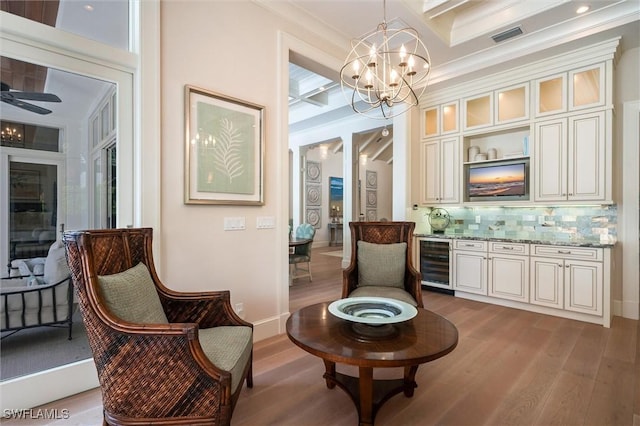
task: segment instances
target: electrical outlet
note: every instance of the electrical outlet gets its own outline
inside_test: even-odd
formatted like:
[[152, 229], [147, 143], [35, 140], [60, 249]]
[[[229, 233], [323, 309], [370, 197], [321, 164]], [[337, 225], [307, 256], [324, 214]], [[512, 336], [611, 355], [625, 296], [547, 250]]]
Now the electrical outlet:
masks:
[[237, 315], [244, 319], [244, 310], [243, 303], [236, 303], [235, 306], [235, 311]]
[[481, 217], [482, 216], [479, 215], [475, 216], [475, 222], [479, 224], [480, 222], [481, 224]]

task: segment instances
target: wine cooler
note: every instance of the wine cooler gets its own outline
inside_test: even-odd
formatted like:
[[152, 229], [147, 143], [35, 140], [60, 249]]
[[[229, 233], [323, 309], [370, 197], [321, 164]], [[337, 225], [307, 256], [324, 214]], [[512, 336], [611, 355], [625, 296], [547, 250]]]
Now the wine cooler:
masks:
[[451, 240], [438, 238], [418, 238], [419, 268], [422, 278], [422, 285], [434, 290], [446, 291], [446, 293], [453, 294], [451, 267], [451, 248]]

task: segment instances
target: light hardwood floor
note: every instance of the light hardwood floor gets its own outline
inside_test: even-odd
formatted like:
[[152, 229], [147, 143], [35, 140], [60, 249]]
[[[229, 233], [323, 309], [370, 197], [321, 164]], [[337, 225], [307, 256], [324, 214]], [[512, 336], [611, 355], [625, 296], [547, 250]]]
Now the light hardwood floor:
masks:
[[[382, 407], [376, 418], [376, 425], [640, 425], [640, 327], [639, 322], [615, 317], [611, 329], [595, 325], [465, 300], [425, 291], [424, 298], [426, 308], [445, 316], [459, 328], [459, 346], [449, 355], [420, 367], [416, 378], [418, 385], [413, 398], [396, 395]], [[301, 350], [282, 335], [256, 343], [254, 350], [254, 388], [243, 390], [232, 420], [232, 426], [285, 425], [308, 426], [321, 425], [352, 426], [357, 424], [357, 416], [350, 398], [339, 389], [327, 390], [322, 377], [324, 370], [321, 360]], [[341, 282], [340, 258], [321, 254], [329, 248], [314, 249], [312, 266], [314, 279], [311, 283], [305, 278], [295, 281], [290, 290], [291, 310], [310, 304], [339, 298]], [[68, 409], [71, 415], [69, 420], [33, 422], [3, 421], [3, 425], [92, 425], [101, 423], [100, 393], [97, 389], [41, 407], [53, 409]], [[390, 377], [402, 373], [396, 369], [376, 370], [377, 377]], [[338, 365], [339, 371], [356, 373], [351, 368]]]

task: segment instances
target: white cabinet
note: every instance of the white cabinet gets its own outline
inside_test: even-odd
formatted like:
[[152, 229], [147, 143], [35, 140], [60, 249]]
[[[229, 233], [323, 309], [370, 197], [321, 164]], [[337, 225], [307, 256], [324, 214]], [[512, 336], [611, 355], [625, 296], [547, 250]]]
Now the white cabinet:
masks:
[[530, 257], [530, 279], [531, 283], [530, 290], [530, 303], [536, 305], [560, 309], [563, 309], [564, 304], [563, 300], [564, 294], [564, 261], [552, 258]]
[[487, 243], [483, 241], [476, 241], [454, 240], [453, 264], [454, 279], [454, 290], [484, 295], [487, 295]]
[[[604, 296], [604, 253], [602, 248], [584, 248], [545, 246], [536, 245], [533, 250], [533, 254], [555, 256], [553, 257], [532, 256], [530, 260], [531, 274], [531, 283], [530, 304], [552, 307], [569, 311], [599, 316], [603, 316]], [[589, 257], [592, 261], [581, 260]]]
[[605, 132], [605, 111], [536, 123], [533, 160], [534, 166], [534, 201], [606, 201], [609, 196], [610, 172], [606, 166], [607, 162]]
[[421, 130], [422, 138], [425, 139], [436, 136], [457, 133], [459, 132], [458, 106], [459, 102], [457, 100], [440, 105], [423, 109], [421, 111]]
[[460, 203], [460, 188], [461, 164], [459, 158], [460, 146], [460, 139], [456, 137], [446, 139], [423, 142], [421, 148], [421, 204], [450, 203]]
[[488, 295], [494, 297], [511, 300], [514, 300], [527, 303], [529, 300], [529, 267], [528, 244], [513, 243], [491, 242], [489, 251], [488, 262]]

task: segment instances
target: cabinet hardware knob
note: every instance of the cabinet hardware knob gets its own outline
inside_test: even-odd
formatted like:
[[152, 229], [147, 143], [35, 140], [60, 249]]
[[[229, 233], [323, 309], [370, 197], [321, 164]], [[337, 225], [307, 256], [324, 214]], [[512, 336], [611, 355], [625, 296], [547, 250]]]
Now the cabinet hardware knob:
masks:
[[514, 248], [512, 247], [508, 247], [504, 246], [502, 247], [498, 247], [505, 250], [514, 250]]
[[571, 251], [567, 250], [558, 250], [558, 253], [565, 254], [571, 254]]
[[558, 264], [559, 268], [560, 267], [564, 266], [562, 264]]

